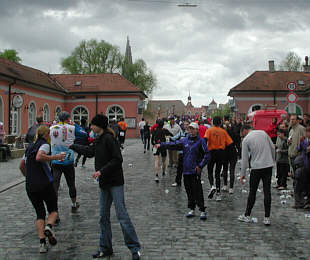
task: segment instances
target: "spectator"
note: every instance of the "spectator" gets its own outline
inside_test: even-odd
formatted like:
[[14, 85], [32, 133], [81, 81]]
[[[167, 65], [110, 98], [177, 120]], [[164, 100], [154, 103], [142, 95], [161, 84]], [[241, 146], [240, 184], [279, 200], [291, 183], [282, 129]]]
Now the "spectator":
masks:
[[118, 125], [119, 125], [121, 129], [120, 131], [120, 135], [119, 139], [121, 148], [122, 148], [123, 150], [125, 141], [127, 128], [127, 123], [125, 122], [123, 117], [121, 117], [119, 123], [118, 121]]
[[[181, 130], [181, 128], [177, 123], [176, 125], [175, 120], [173, 116], [169, 118], [170, 122], [168, 124], [164, 125], [164, 128], [168, 130], [172, 135], [173, 136], [177, 135]], [[169, 160], [168, 167], [177, 167], [178, 159], [177, 151], [172, 150], [168, 150], [168, 154]]]
[[274, 118], [272, 118], [272, 122], [271, 123], [268, 127], [266, 131], [269, 136], [274, 144], [276, 143], [277, 137], [277, 126], [278, 128], [277, 119], [276, 117]]
[[289, 170], [288, 153], [288, 147], [287, 142], [286, 131], [283, 129], [279, 129], [278, 132], [278, 137], [276, 143], [276, 152], [277, 172], [277, 183], [274, 188], [278, 188], [280, 190], [286, 189], [287, 185], [287, 178]]
[[9, 146], [5, 144], [4, 143], [4, 135], [5, 137], [4, 125], [1, 121], [0, 124], [0, 149], [2, 152], [2, 161], [7, 161], [7, 159], [11, 156], [11, 152]]
[[[78, 129], [77, 133], [81, 133], [76, 136], [74, 142], [75, 144], [86, 145], [86, 146], [89, 145], [88, 139], [89, 129], [87, 126], [87, 123], [85, 119], [83, 117], [81, 120], [81, 125], [75, 124], [75, 128]], [[78, 153], [77, 157], [76, 158], [74, 166], [77, 167], [79, 160], [80, 159], [82, 155]], [[85, 156], [83, 156], [82, 163], [81, 167], [84, 168], [87, 157]], [[87, 133], [87, 135], [84, 134]]]
[[35, 135], [36, 135], [36, 131], [39, 126], [43, 124], [43, 117], [41, 116], [36, 118], [36, 123], [28, 129], [27, 134], [26, 132], [25, 142], [29, 143], [33, 143]]

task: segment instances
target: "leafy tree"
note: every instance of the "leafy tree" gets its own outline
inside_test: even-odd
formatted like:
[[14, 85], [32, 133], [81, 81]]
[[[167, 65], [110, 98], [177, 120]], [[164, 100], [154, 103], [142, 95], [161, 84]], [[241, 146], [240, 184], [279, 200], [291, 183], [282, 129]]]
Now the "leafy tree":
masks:
[[148, 68], [144, 60], [140, 59], [136, 60], [133, 64], [128, 63], [126, 59], [125, 59], [123, 63], [123, 69], [122, 75], [128, 80], [147, 94], [150, 95], [156, 86], [156, 82], [157, 82], [156, 78], [152, 71]]
[[231, 110], [228, 104], [225, 104], [223, 108], [221, 109], [217, 109], [211, 116], [213, 119], [216, 116], [218, 116], [222, 118], [227, 115], [231, 115]]
[[284, 71], [301, 71], [302, 69], [302, 58], [296, 54], [297, 53], [291, 51], [291, 52], [288, 53], [284, 60], [281, 61], [279, 66], [279, 70]]
[[12, 49], [6, 49], [2, 52], [0, 52], [0, 57], [6, 59], [8, 59], [14, 62], [19, 63], [23, 60], [18, 56], [18, 52], [16, 50]]
[[121, 72], [121, 68], [123, 59], [118, 47], [104, 41], [97, 42], [97, 41], [93, 39], [85, 42], [85, 40], [81, 41], [78, 47], [76, 47], [69, 57], [62, 59], [61, 63], [64, 73], [81, 74], [106, 73], [114, 73]]

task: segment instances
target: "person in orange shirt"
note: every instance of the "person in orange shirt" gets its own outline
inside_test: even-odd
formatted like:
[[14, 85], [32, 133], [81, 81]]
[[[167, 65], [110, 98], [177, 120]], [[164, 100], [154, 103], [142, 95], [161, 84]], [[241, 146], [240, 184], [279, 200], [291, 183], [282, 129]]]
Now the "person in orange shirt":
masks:
[[[216, 200], [219, 201], [221, 200], [220, 176], [221, 171], [225, 157], [225, 148], [233, 143], [232, 139], [228, 134], [221, 126], [222, 122], [220, 117], [217, 116], [213, 118], [213, 126], [207, 130], [204, 136], [206, 140], [208, 145], [208, 149], [211, 154], [211, 159], [208, 165], [208, 177], [211, 188], [208, 198], [212, 199], [216, 191]], [[214, 182], [213, 169], [215, 165], [215, 171], [216, 187], [214, 187]]]
[[119, 137], [120, 145], [122, 149], [125, 147], [123, 147], [125, 140], [126, 133], [127, 127], [127, 123], [125, 122], [123, 116], [118, 123], [119, 127], [120, 125], [121, 130], [119, 134], [120, 135]]

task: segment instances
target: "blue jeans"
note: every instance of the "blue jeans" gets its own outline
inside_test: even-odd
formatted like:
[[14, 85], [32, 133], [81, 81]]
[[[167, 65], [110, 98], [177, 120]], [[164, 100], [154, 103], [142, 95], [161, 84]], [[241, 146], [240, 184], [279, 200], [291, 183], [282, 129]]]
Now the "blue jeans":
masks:
[[107, 189], [100, 189], [100, 201], [99, 199], [100, 207], [100, 218], [99, 222], [100, 226], [100, 238], [99, 247], [101, 252], [110, 251], [112, 248], [112, 234], [110, 218], [110, 210], [113, 200], [115, 207], [116, 215], [120, 223], [124, 238], [125, 243], [127, 247], [128, 247], [132, 254], [140, 250], [140, 244], [138, 239], [133, 225], [127, 212], [125, 204], [124, 195], [124, 186], [122, 185], [120, 186], [114, 186]]

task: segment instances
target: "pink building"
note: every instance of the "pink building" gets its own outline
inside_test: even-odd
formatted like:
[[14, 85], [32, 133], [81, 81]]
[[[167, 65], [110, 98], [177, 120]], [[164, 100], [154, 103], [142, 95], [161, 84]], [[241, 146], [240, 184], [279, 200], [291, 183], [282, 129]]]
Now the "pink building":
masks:
[[298, 96], [296, 104], [296, 113], [300, 115], [310, 112], [310, 69], [307, 60], [303, 72], [291, 71], [274, 71], [274, 61], [269, 61], [269, 71], [257, 71], [255, 72], [243, 81], [234, 87], [229, 91], [228, 96], [233, 97], [232, 108], [234, 109], [236, 118], [246, 118], [247, 114], [256, 110], [262, 109], [265, 105], [273, 105], [277, 107], [277, 109], [283, 109], [287, 111], [289, 106], [287, 96], [290, 92], [286, 86], [290, 83], [294, 83], [297, 87], [294, 93]]
[[142, 91], [119, 74], [102, 74], [80, 75], [61, 74], [51, 75], [36, 69], [12, 62], [12, 61], [0, 58], [0, 121], [4, 122], [6, 134], [21, 135], [26, 133], [28, 128], [34, 123], [37, 116], [43, 116], [44, 121], [52, 121], [56, 118], [58, 113], [63, 110], [68, 111], [75, 122], [79, 122], [84, 117], [89, 123], [92, 117], [97, 113], [101, 113], [107, 115], [110, 119], [124, 117], [128, 125], [127, 137], [138, 137], [137, 123], [141, 120], [142, 116], [143, 100], [147, 97]]

